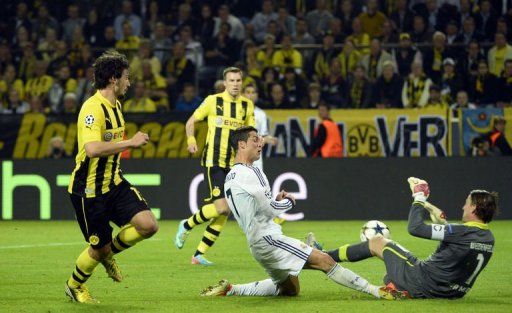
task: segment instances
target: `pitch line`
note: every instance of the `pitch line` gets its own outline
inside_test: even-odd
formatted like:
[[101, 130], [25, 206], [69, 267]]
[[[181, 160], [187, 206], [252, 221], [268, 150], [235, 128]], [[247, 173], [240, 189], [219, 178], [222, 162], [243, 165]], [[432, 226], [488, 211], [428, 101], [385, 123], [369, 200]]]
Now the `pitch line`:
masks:
[[[35, 244], [14, 245], [2, 246], [0, 246], [0, 250], [15, 249], [31, 248], [48, 247], [57, 247], [64, 246], [79, 245], [83, 245], [86, 243], [82, 241], [81, 242], [77, 242], [57, 243]], [[147, 241], [160, 241], [163, 239], [150, 239], [148, 240], [144, 240]]]

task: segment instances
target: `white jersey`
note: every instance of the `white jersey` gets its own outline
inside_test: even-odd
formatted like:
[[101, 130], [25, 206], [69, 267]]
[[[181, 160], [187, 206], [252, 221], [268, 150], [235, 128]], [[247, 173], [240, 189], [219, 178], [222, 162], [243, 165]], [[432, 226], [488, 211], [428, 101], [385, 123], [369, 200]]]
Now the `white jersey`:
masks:
[[265, 174], [256, 167], [239, 163], [236, 163], [226, 177], [224, 186], [225, 196], [231, 211], [245, 234], [250, 245], [256, 242], [265, 236], [272, 235], [282, 235], [281, 226], [273, 222], [273, 218], [293, 208], [293, 202], [287, 198], [280, 201], [274, 200], [268, 180]]
[[[255, 126], [260, 136], [267, 136], [269, 133], [268, 126], [268, 122], [266, 114], [261, 108], [255, 106], [254, 108]], [[254, 166], [258, 167], [262, 172], [263, 168], [263, 155], [261, 155], [259, 159], [255, 161], [254, 160], [253, 166]]]

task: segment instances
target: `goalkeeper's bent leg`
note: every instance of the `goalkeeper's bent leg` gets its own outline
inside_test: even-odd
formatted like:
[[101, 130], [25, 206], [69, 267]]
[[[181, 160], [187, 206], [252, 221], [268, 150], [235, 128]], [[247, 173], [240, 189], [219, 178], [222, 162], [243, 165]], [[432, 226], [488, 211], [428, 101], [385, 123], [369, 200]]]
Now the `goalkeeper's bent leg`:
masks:
[[223, 228], [227, 221], [228, 217], [227, 215], [220, 215], [214, 219], [206, 228], [204, 232], [203, 237], [197, 248], [197, 249], [194, 255], [195, 256], [199, 254], [204, 254], [214, 244], [221, 232]]
[[214, 204], [210, 203], [205, 205], [196, 213], [188, 218], [188, 220], [182, 225], [186, 228], [184, 229], [190, 230], [196, 226], [200, 224], [204, 223], [212, 219], [219, 217], [220, 214], [217, 211]]

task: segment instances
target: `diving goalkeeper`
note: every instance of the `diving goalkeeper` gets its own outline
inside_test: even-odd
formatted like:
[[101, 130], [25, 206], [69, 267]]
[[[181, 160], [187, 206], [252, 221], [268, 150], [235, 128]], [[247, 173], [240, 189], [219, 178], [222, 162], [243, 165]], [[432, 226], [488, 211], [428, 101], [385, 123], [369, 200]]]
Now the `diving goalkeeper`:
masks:
[[[409, 296], [413, 298], [461, 298], [471, 289], [477, 277], [488, 263], [493, 253], [494, 243], [494, 237], [488, 226], [498, 210], [498, 193], [481, 190], [474, 190], [470, 192], [463, 207], [462, 224], [447, 224], [441, 211], [426, 202], [430, 192], [427, 181], [412, 177], [408, 179], [414, 200], [410, 210], [408, 225], [408, 231], [413, 236], [440, 241], [439, 245], [434, 253], [425, 260], [419, 260], [410, 252], [398, 244], [381, 236], [375, 237], [365, 242], [344, 246], [327, 252], [336, 262], [357, 262], [375, 256], [383, 260], [386, 267], [386, 275], [383, 282], [389, 287], [408, 292]], [[423, 209], [428, 210], [433, 220], [439, 222], [428, 225], [423, 222]], [[317, 247], [319, 246], [311, 232], [308, 236], [308, 244]]]

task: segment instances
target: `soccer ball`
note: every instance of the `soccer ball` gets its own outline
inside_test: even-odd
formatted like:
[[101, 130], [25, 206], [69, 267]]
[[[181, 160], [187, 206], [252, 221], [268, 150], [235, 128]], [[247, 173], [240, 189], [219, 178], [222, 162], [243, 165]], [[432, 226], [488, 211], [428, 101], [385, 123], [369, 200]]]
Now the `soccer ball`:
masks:
[[390, 231], [386, 224], [380, 221], [376, 220], [371, 220], [364, 224], [360, 232], [360, 238], [362, 242], [369, 240], [376, 236], [382, 236], [385, 238], [389, 239], [391, 238]]

